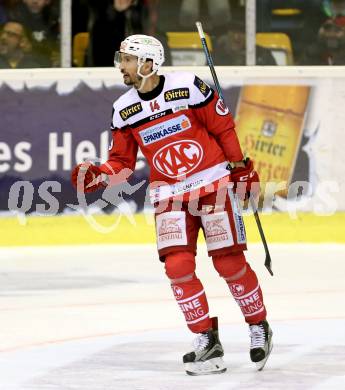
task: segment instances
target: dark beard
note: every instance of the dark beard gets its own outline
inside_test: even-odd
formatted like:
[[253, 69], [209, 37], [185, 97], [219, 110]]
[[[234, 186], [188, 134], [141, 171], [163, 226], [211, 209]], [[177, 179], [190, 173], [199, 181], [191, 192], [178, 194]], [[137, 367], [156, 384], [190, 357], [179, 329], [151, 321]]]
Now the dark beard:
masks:
[[137, 79], [133, 81], [128, 75], [126, 80], [125, 78], [124, 80], [124, 84], [128, 86], [135, 86], [135, 84], [137, 84], [141, 85], [141, 83], [142, 77], [138, 76], [137, 75]]
[[133, 81], [129, 79], [130, 80], [124, 80], [125, 85], [130, 86], [134, 85], [134, 82]]
[[142, 84], [142, 79], [144, 79], [140, 76], [137, 76], [137, 80], [130, 85], [134, 85], [135, 88], [138, 89], [140, 88]]

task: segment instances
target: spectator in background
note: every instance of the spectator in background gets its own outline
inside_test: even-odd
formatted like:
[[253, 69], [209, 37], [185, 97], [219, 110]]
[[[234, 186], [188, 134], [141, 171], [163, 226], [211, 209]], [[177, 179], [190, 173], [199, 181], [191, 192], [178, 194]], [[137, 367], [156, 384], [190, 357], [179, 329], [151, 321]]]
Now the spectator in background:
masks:
[[[167, 53], [164, 37], [165, 32], [173, 31], [196, 32], [195, 22], [199, 20], [203, 22], [204, 31], [210, 35], [213, 46], [213, 54], [215, 65], [245, 65], [246, 50], [245, 49], [245, 19], [244, 6], [241, 6], [239, 0], [176, 0], [169, 2], [162, 0], [150, 0], [150, 11], [151, 25], [150, 34], [159, 38], [164, 46]], [[268, 49], [257, 46], [257, 65], [276, 65], [276, 61]], [[170, 66], [169, 60], [164, 63]]]
[[213, 44], [214, 58], [216, 64], [218, 64], [218, 54], [220, 54], [217, 48], [218, 38], [227, 30], [231, 17], [231, 0], [176, 0], [172, 1], [164, 0], [149, 0], [149, 15], [150, 19], [149, 34], [153, 35], [159, 39], [164, 47], [166, 58], [165, 65], [171, 65], [171, 54], [167, 42], [167, 32], [196, 32], [195, 22], [199, 20], [203, 21], [203, 29], [210, 35]]
[[227, 36], [226, 33], [229, 27], [231, 19], [231, 5], [229, 0], [208, 0], [203, 2], [200, 0], [182, 0], [179, 18], [181, 27], [186, 31], [191, 28], [195, 32], [195, 22], [199, 20], [203, 21], [203, 28], [211, 37], [213, 43], [214, 59], [216, 65], [227, 65], [227, 57], [224, 51], [224, 44], [226, 45]]
[[174, 31], [184, 31], [179, 27], [179, 23], [178, 21], [182, 0], [176, 0], [172, 1], [164, 0], [148, 0], [148, 20], [149, 22], [147, 28], [148, 35], [155, 36], [162, 44], [164, 48], [165, 58], [164, 66], [168, 66], [172, 65], [172, 61], [170, 49], [168, 45], [167, 32]]
[[59, 12], [55, 3], [52, 3], [51, 0], [22, 0], [22, 3], [18, 4], [10, 13], [10, 18], [19, 22], [24, 25], [28, 32], [32, 43], [32, 52], [36, 59], [41, 65], [42, 67], [59, 66], [59, 44], [58, 40], [59, 34]]
[[302, 65], [345, 65], [345, 0], [332, 0], [323, 2], [323, 9], [327, 18], [320, 27], [318, 32], [317, 39], [307, 47], [301, 61]]
[[[220, 37], [219, 37], [217, 46], [218, 52], [218, 58], [217, 65], [231, 65], [238, 66], [246, 64], [246, 39], [245, 24], [244, 9], [238, 9], [232, 11], [232, 19], [228, 27], [227, 32]], [[270, 50], [262, 46], [256, 45], [256, 65], [262, 66], [277, 65], [276, 61], [273, 56]]]
[[113, 66], [114, 62], [114, 54], [126, 36], [134, 34], [139, 34], [144, 32], [143, 21], [145, 17], [146, 7], [145, 1], [139, 0], [89, 0], [89, 23], [90, 41], [87, 58], [87, 65], [92, 66]]
[[0, 68], [35, 68], [40, 67], [40, 64], [34, 59], [30, 53], [31, 46], [27, 36], [23, 25], [17, 22], [8, 21], [2, 28], [0, 34]]

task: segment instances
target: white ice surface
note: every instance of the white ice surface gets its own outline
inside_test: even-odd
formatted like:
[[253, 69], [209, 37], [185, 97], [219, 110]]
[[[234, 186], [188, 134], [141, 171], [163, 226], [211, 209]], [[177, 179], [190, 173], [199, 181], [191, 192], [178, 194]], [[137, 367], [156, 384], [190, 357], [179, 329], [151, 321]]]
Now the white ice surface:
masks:
[[161, 263], [157, 259], [154, 246], [98, 246], [0, 249], [0, 390], [110, 390], [117, 389], [152, 390], [256, 389], [345, 389], [345, 245], [270, 245], [275, 276], [271, 277], [263, 266], [264, 254], [260, 245], [251, 245], [247, 257], [260, 279], [274, 335], [274, 348], [264, 371], [258, 372], [249, 360], [247, 327], [225, 284], [213, 270], [203, 246], [198, 256], [198, 273], [208, 295], [211, 315], [219, 316], [221, 340], [225, 349], [225, 359], [228, 369], [225, 374], [199, 377], [185, 376], [181, 362], [182, 355], [189, 350], [193, 336], [185, 327], [183, 317], [175, 303]]

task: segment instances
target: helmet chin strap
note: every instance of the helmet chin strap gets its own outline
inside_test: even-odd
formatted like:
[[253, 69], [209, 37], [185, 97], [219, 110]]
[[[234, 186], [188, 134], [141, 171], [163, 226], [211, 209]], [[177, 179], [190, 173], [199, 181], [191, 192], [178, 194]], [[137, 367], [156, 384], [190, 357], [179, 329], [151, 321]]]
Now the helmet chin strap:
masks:
[[147, 75], [143, 75], [141, 72], [141, 68], [144, 64], [145, 61], [141, 59], [138, 59], [137, 75], [141, 77], [142, 78], [140, 86], [140, 87], [136, 89], [140, 92], [142, 92], [142, 90], [145, 84], [147, 79], [157, 72], [157, 70], [153, 70], [152, 72]]

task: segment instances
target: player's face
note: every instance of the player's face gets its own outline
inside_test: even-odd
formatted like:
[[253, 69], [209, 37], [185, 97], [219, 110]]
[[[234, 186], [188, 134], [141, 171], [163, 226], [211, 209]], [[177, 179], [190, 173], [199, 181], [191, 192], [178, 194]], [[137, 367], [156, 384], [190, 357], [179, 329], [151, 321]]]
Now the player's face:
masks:
[[141, 78], [137, 75], [137, 65], [138, 61], [137, 57], [129, 54], [124, 53], [120, 53], [120, 57], [119, 68], [121, 72], [123, 75], [124, 83], [129, 86], [132, 85], [136, 86], [140, 82]]

